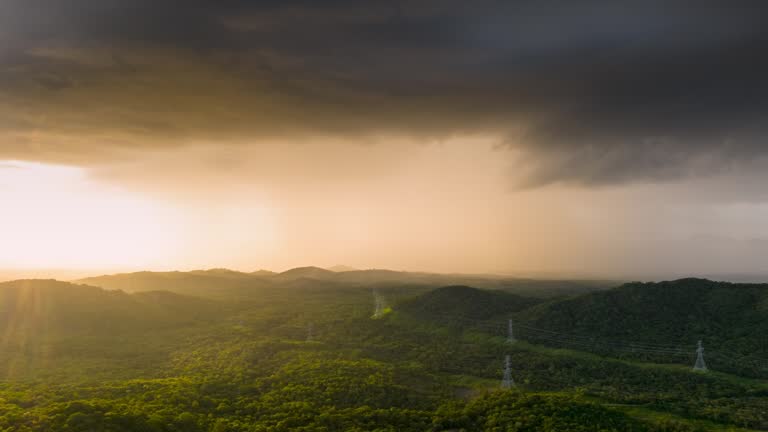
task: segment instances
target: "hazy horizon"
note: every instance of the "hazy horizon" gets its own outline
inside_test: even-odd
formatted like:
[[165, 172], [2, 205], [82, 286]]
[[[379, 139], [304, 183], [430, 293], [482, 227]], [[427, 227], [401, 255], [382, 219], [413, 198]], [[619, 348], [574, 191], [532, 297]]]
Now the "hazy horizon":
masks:
[[[54, 279], [62, 281], [75, 281], [92, 277], [145, 272], [153, 272], [160, 273], [206, 271], [215, 270], [227, 270], [244, 273], [255, 273], [261, 271], [265, 271], [277, 274], [291, 270], [302, 268], [313, 267], [339, 272], [348, 271], [369, 271], [378, 270], [409, 273], [417, 273], [441, 275], [472, 276], [495, 278], [545, 280], [602, 281], [614, 281], [618, 283], [633, 281], [653, 282], [692, 278], [708, 279], [716, 281], [739, 283], [768, 283], [768, 273], [700, 273], [696, 274], [686, 273], [644, 274], [615, 274], [546, 272], [444, 272], [419, 269], [403, 269], [376, 267], [363, 267], [359, 268], [338, 264], [330, 266], [316, 266], [311, 264], [277, 269], [260, 268], [256, 267], [252, 268], [213, 267], [197, 268], [150, 268], [128, 269], [0, 269], [0, 283], [23, 279]], [[349, 269], [337, 270], [333, 267], [349, 267]]]

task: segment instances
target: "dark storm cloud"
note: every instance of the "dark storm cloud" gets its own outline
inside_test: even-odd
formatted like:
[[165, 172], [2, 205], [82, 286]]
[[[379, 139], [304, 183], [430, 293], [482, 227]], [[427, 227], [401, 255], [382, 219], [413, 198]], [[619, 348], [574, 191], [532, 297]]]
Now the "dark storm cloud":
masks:
[[352, 1], [73, 1], [7, 0], [0, 5], [0, 128], [3, 134], [0, 148], [8, 157], [71, 158], [109, 157], [112, 149], [177, 145], [196, 140], [384, 134], [441, 137], [464, 133], [496, 133], [526, 157], [530, 186], [560, 181], [593, 184], [669, 180], [758, 166], [755, 161], [767, 157], [768, 117], [768, 7], [759, 1], [550, 1], [461, 2], [439, 1], [370, 2]]

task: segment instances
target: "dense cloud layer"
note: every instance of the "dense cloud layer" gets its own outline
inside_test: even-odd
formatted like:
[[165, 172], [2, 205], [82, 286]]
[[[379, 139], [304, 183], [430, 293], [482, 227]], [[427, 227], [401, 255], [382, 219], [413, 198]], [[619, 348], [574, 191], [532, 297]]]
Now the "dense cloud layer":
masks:
[[553, 1], [429, 1], [377, 2], [345, 1], [285, 1], [7, 0], [0, 3], [0, 157], [87, 163], [124, 157], [133, 150], [208, 142], [253, 142], [277, 138], [403, 136], [427, 139], [467, 134], [492, 135], [523, 154], [529, 168], [526, 184], [535, 186], [559, 181], [586, 184], [609, 184], [636, 181], [659, 181], [766, 168], [768, 127], [768, 7], [761, 1]]

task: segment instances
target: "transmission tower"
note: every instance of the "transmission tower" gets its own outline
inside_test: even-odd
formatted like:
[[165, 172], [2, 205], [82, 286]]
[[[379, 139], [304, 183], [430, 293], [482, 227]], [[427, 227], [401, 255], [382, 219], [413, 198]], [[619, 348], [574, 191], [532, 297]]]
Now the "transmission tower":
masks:
[[508, 321], [508, 333], [506, 342], [511, 344], [516, 342], [516, 339], [514, 335], [513, 322], [510, 318]]
[[383, 314], [383, 299], [378, 293], [375, 289], [372, 291], [374, 298], [374, 312], [373, 316], [374, 318], [378, 318], [382, 316]]
[[699, 340], [698, 345], [696, 350], [697, 356], [693, 370], [696, 371], [705, 372], [708, 370], [704, 359], [704, 350], [701, 339]]
[[502, 389], [509, 389], [515, 386], [514, 381], [511, 376], [511, 368], [510, 355], [506, 355], [505, 360], [505, 367], [502, 381], [501, 386]]
[[306, 341], [308, 342], [312, 342], [313, 340], [313, 324], [311, 323], [309, 323], [307, 327], [307, 334]]

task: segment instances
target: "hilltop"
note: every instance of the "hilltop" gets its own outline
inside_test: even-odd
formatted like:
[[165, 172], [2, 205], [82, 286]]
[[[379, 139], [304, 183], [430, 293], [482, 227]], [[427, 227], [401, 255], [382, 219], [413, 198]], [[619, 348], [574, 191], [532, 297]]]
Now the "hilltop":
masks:
[[323, 280], [332, 278], [337, 274], [334, 271], [313, 266], [309, 266], [303, 267], [294, 268], [273, 276], [275, 279], [282, 280], [307, 279], [314, 279]]
[[500, 291], [482, 290], [466, 286], [446, 286], [426, 293], [398, 305], [398, 310], [411, 314], [419, 316], [424, 319], [486, 319], [500, 315], [506, 316], [511, 313], [523, 310], [541, 302], [541, 300], [523, 297]]
[[359, 270], [353, 267], [344, 265], [334, 265], [336, 266], [329, 267], [328, 270], [335, 272], [340, 272], [354, 271]]

